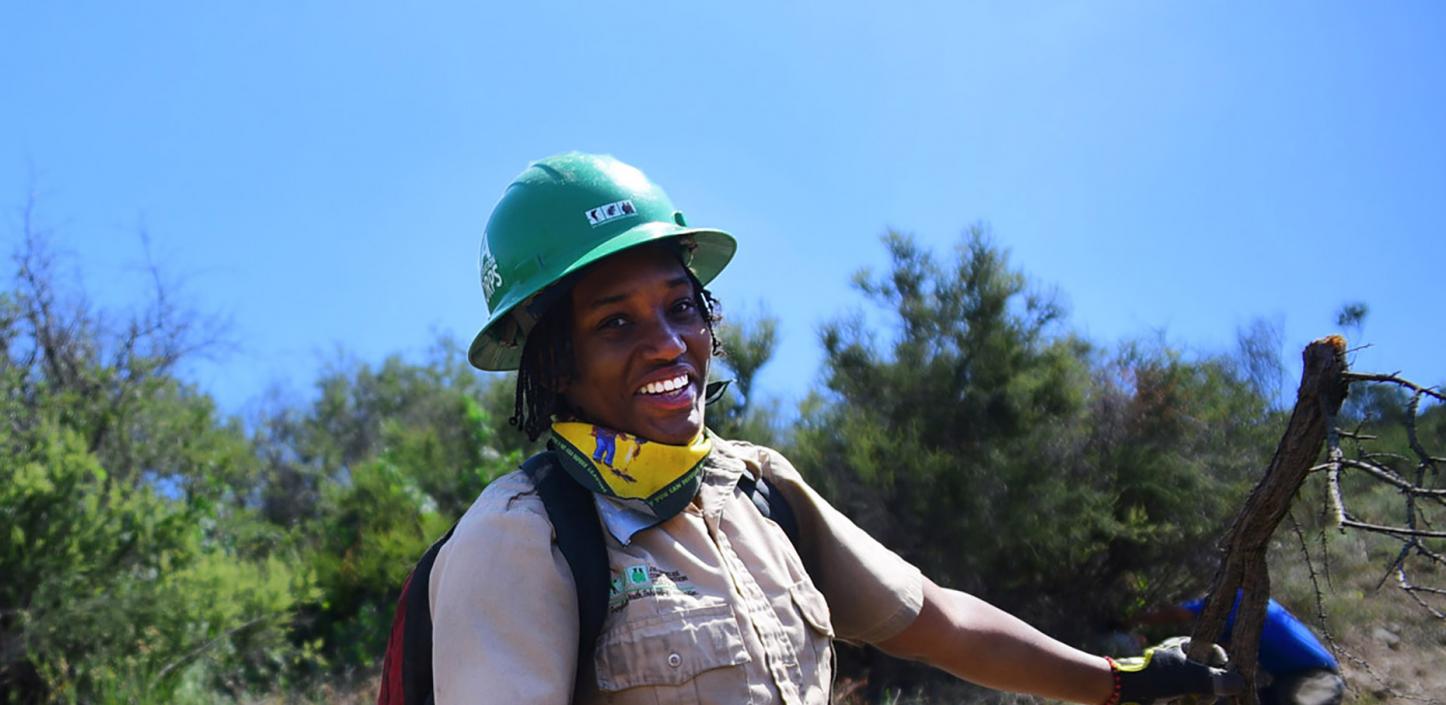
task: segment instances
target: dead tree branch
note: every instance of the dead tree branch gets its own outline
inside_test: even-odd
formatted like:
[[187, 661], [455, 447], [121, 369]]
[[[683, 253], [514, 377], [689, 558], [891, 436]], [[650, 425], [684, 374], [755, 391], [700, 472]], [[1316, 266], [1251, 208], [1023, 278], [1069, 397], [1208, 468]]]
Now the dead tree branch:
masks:
[[[1446, 532], [1433, 527], [1431, 510], [1446, 506], [1446, 487], [1441, 486], [1440, 466], [1446, 461], [1428, 450], [1418, 428], [1423, 400], [1431, 399], [1446, 403], [1446, 397], [1438, 389], [1424, 386], [1403, 378], [1399, 375], [1346, 373], [1348, 383], [1388, 385], [1411, 392], [1399, 422], [1404, 431], [1409, 453], [1368, 449], [1364, 444], [1381, 439], [1383, 428], [1372, 434], [1330, 434], [1327, 461], [1319, 467], [1327, 472], [1328, 499], [1336, 525], [1341, 531], [1354, 530], [1391, 538], [1402, 543], [1377, 585], [1378, 589], [1394, 576], [1396, 586], [1405, 592], [1425, 611], [1436, 619], [1446, 620], [1446, 611], [1428, 602], [1426, 596], [1437, 598], [1446, 596], [1446, 588], [1416, 584], [1411, 578], [1411, 570], [1419, 564], [1446, 566]], [[1347, 506], [1342, 481], [1348, 469], [1392, 487], [1403, 499], [1399, 523], [1358, 518]], [[1342, 439], [1354, 445], [1355, 457], [1348, 457], [1342, 446]]]
[[1337, 335], [1311, 342], [1303, 351], [1303, 373], [1296, 400], [1287, 428], [1265, 473], [1248, 498], [1221, 545], [1225, 554], [1204, 608], [1193, 632], [1189, 656], [1194, 660], [1207, 663], [1211, 645], [1223, 640], [1227, 620], [1239, 592], [1241, 596], [1231, 641], [1233, 662], [1247, 684], [1242, 700], [1254, 705], [1259, 640], [1270, 589], [1266, 552], [1270, 538], [1287, 511], [1300, 486], [1313, 467], [1334, 418], [1346, 396], [1346, 341]]
[[[1189, 657], [1205, 662], [1212, 644], [1223, 639], [1230, 611], [1237, 610], [1232, 637], [1232, 661], [1248, 685], [1241, 699], [1251, 705], [1256, 703], [1255, 683], [1260, 635], [1271, 585], [1265, 557], [1268, 542], [1308, 474], [1325, 470], [1328, 509], [1339, 531], [1353, 530], [1386, 537], [1401, 543], [1380, 583], [1394, 576], [1397, 586], [1434, 618], [1446, 620], [1446, 612], [1427, 601], [1446, 596], [1446, 587], [1416, 584], [1410, 576], [1414, 561], [1446, 567], [1446, 531], [1436, 528], [1429, 511], [1446, 505], [1446, 487], [1441, 486], [1440, 467], [1446, 460], [1428, 450], [1418, 427], [1423, 400], [1446, 403], [1446, 396], [1440, 389], [1415, 383], [1396, 374], [1353, 373], [1347, 370], [1345, 340], [1335, 335], [1312, 342], [1303, 352], [1304, 368], [1295, 406], [1272, 460], [1222, 542], [1223, 559], [1193, 634]], [[1366, 449], [1363, 444], [1381, 441], [1385, 428], [1362, 432], [1367, 420], [1359, 420], [1352, 429], [1337, 429], [1337, 415], [1352, 385], [1390, 385], [1410, 395], [1399, 421], [1404, 430], [1406, 448]], [[1403, 498], [1403, 512], [1398, 522], [1358, 517], [1349, 509], [1342, 481], [1348, 471], [1387, 487]], [[1355, 447], [1351, 458], [1342, 447], [1343, 439]], [[1314, 566], [1308, 563], [1313, 583], [1319, 588]], [[1324, 462], [1317, 462], [1322, 446], [1327, 450]], [[1304, 547], [1304, 536], [1296, 532]]]

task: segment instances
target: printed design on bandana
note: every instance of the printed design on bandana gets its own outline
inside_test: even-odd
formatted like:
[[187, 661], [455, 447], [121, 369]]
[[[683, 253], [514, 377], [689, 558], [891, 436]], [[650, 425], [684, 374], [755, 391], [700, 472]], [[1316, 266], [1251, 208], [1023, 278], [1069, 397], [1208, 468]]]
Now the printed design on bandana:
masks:
[[601, 427], [593, 426], [592, 435], [596, 440], [595, 450], [592, 459], [596, 461], [601, 461], [610, 467], [612, 466], [615, 449], [615, 443], [617, 432]]
[[674, 570], [668, 571], [643, 563], [623, 567], [622, 572], [613, 574], [609, 586], [609, 611], [618, 611], [635, 600], [655, 597], [672, 594], [678, 594], [696, 597], [698, 593], [697, 589], [682, 572]]
[[[635, 484], [639, 481], [627, 472], [627, 468], [641, 455], [643, 446], [647, 441], [641, 438], [594, 425], [591, 433], [596, 440], [592, 461], [603, 463], [614, 475], [626, 482]], [[631, 444], [621, 463], [615, 463], [616, 448], [618, 439]]]
[[607, 496], [629, 501], [628, 508], [661, 521], [677, 514], [692, 498], [701, 483], [703, 461], [713, 447], [706, 434], [700, 434], [687, 445], [662, 444], [609, 428], [582, 422], [564, 421], [554, 423], [552, 429], [553, 444], [563, 467], [575, 480], [591, 491]]

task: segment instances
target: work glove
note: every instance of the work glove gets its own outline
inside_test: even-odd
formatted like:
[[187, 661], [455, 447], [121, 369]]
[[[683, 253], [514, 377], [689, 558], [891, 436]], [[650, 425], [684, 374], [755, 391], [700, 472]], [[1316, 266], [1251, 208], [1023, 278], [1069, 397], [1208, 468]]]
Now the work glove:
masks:
[[1244, 688], [1243, 678], [1237, 673], [1223, 669], [1228, 663], [1224, 650], [1216, 644], [1213, 648], [1210, 665], [1187, 660], [1185, 652], [1191, 641], [1186, 637], [1174, 637], [1146, 650], [1142, 656], [1111, 660], [1111, 665], [1117, 678], [1118, 698], [1114, 701], [1120, 705], [1157, 705], [1190, 696], [1206, 696], [1197, 701], [1209, 702], [1218, 697], [1239, 694]]

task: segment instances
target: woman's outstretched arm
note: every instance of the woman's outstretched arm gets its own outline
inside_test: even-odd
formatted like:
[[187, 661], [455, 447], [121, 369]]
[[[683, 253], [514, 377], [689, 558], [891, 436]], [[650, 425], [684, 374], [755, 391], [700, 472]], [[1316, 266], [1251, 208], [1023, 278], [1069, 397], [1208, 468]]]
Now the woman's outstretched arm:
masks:
[[1109, 663], [1104, 657], [1091, 655], [1049, 637], [1023, 621], [970, 594], [940, 587], [926, 578], [924, 586], [924, 605], [918, 617], [900, 633], [876, 645], [892, 655], [924, 662], [963, 679], [992, 688], [1096, 705], [1105, 702], [1112, 692], [1114, 680]]

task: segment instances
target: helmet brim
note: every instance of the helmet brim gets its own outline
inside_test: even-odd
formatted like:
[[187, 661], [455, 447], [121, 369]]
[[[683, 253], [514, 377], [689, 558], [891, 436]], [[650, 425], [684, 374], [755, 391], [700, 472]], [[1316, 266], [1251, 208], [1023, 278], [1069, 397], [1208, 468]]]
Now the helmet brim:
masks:
[[515, 295], [502, 302], [473, 340], [468, 351], [468, 360], [474, 367], [486, 371], [509, 371], [518, 369], [530, 324], [526, 325], [513, 313], [551, 286], [590, 265], [607, 257], [641, 245], [676, 238], [691, 238], [690, 255], [685, 255], [685, 263], [702, 284], [707, 285], [726, 267], [736, 251], [736, 240], [725, 231], [705, 228], [693, 228], [656, 222], [642, 223], [607, 240], [578, 258], [559, 274], [514, 287]]

